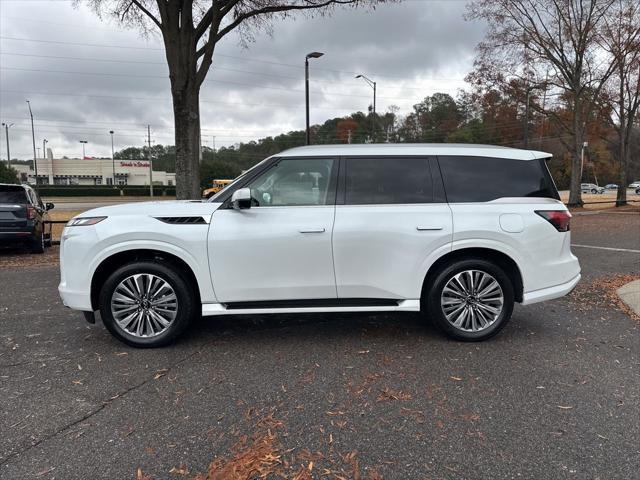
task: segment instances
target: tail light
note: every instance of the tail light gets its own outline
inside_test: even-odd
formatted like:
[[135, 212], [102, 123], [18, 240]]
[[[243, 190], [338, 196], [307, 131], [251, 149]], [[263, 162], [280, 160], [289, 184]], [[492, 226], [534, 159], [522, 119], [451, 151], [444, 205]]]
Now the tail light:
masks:
[[558, 232], [566, 232], [570, 230], [570, 220], [572, 216], [568, 211], [551, 211], [545, 210], [541, 211], [539, 210], [534, 212], [546, 220], [554, 226]]
[[36, 212], [34, 207], [32, 206], [27, 206], [27, 219], [30, 220], [34, 220], [36, 217]]

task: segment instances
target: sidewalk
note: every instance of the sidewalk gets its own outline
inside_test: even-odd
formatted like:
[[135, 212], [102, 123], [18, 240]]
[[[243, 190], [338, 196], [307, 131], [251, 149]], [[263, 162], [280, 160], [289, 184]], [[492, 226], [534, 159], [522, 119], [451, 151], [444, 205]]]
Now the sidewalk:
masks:
[[617, 290], [618, 295], [626, 305], [627, 305], [640, 317], [640, 280], [635, 280], [625, 285]]

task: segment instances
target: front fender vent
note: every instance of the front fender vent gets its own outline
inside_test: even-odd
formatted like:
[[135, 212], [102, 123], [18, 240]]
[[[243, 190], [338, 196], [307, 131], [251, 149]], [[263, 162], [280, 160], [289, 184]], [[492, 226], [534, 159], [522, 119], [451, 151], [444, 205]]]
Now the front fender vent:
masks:
[[191, 216], [187, 217], [154, 217], [163, 222], [168, 224], [179, 225], [188, 225], [207, 224], [206, 220], [200, 216]]

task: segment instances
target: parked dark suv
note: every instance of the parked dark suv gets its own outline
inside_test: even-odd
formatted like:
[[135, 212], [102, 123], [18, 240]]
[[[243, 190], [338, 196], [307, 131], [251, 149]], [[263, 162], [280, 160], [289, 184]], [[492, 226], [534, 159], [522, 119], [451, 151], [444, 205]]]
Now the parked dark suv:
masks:
[[48, 211], [55, 207], [52, 203], [43, 204], [37, 192], [28, 185], [0, 184], [0, 246], [20, 244], [26, 245], [35, 253], [43, 253], [46, 245], [50, 245], [51, 241], [50, 235], [45, 232], [44, 222]]

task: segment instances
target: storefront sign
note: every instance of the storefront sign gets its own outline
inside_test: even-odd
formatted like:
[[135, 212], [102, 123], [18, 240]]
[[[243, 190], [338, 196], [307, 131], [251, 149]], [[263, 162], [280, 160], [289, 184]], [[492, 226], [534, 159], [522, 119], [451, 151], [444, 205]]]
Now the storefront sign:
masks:
[[150, 167], [148, 162], [140, 161], [120, 161], [120, 166], [123, 167], [142, 167], [146, 168]]

